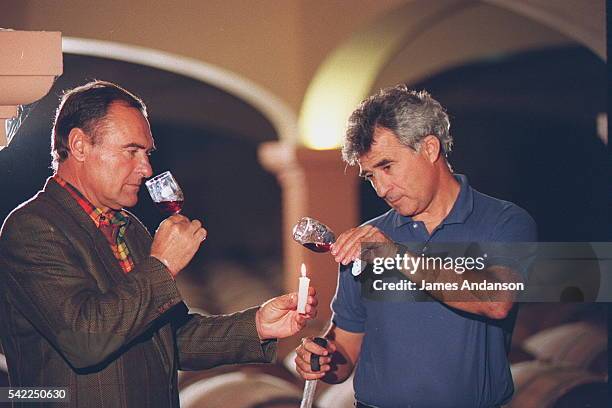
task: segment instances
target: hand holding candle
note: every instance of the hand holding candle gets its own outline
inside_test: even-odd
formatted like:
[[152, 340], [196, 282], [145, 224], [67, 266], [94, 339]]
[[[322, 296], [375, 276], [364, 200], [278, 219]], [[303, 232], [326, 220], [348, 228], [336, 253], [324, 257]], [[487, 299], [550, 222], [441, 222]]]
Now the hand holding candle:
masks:
[[301, 275], [299, 279], [298, 297], [297, 312], [301, 314], [306, 314], [306, 307], [308, 295], [308, 291], [310, 280], [306, 275], [306, 267], [304, 263], [302, 263], [301, 268]]
[[317, 314], [317, 307], [318, 301], [316, 297], [316, 291], [314, 287], [307, 287], [306, 297], [307, 301], [305, 306], [306, 312], [302, 314], [298, 313], [296, 309], [297, 303], [297, 293], [295, 292], [276, 297], [263, 303], [257, 312], [255, 317], [257, 330], [259, 336], [261, 340], [276, 338], [283, 338], [294, 335], [306, 325], [307, 321], [315, 318]]

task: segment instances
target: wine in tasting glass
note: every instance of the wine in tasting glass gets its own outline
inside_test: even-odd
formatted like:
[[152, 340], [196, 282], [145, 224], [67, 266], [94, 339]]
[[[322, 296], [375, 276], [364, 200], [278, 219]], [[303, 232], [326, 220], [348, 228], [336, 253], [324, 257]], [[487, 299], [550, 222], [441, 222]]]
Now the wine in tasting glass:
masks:
[[302, 217], [293, 228], [293, 239], [305, 247], [315, 252], [328, 252], [335, 241], [336, 237], [332, 230], [327, 226], [319, 221], [309, 217]]
[[166, 171], [146, 181], [145, 184], [149, 192], [152, 199], [161, 211], [170, 215], [180, 213], [183, 207], [184, 199], [183, 193], [180, 187], [170, 171]]

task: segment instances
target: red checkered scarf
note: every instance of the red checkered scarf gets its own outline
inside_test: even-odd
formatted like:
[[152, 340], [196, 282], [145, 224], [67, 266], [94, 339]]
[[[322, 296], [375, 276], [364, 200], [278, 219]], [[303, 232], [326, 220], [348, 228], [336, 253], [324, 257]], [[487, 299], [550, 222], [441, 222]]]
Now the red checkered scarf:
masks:
[[115, 257], [118, 261], [123, 271], [126, 273], [130, 272], [135, 265], [131, 256], [125, 240], [125, 234], [129, 221], [129, 217], [127, 213], [123, 211], [117, 211], [110, 209], [103, 211], [95, 206], [88, 200], [73, 186], [61, 178], [58, 174], [54, 174], [53, 179], [68, 192], [91, 219], [99, 230], [103, 233], [109, 244]]

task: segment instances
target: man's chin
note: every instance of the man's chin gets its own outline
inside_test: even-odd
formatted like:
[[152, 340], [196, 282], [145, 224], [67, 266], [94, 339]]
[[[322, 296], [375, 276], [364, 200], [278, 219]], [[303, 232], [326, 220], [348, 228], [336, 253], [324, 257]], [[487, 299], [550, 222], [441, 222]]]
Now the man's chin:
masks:
[[120, 202], [121, 207], [124, 208], [128, 208], [133, 207], [137, 204], [138, 200], [138, 196], [136, 195], [132, 196], [134, 197], [127, 197]]
[[401, 204], [401, 200], [397, 200], [399, 201], [391, 202], [387, 201], [387, 205], [401, 215], [404, 215], [405, 209], [403, 209]]
[[411, 217], [415, 216], [416, 212], [411, 208], [407, 208], [400, 206], [402, 205], [398, 205], [396, 206], [392, 206], [392, 207], [396, 212], [402, 216], [407, 217]]

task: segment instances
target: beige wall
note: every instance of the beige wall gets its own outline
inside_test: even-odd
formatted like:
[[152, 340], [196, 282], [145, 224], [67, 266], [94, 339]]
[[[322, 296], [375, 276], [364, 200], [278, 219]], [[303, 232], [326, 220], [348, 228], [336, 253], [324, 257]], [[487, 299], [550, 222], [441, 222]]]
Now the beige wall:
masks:
[[[433, 7], [438, 3], [421, 0], [214, 0], [193, 1], [109, 0], [103, 2], [88, 0], [4, 0], [0, 15], [0, 27], [28, 30], [58, 30], [65, 36], [103, 40], [146, 47], [196, 59], [238, 74], [275, 94], [297, 114], [300, 110], [305, 93], [317, 70], [326, 57], [357, 33], [399, 9]], [[542, 0], [454, 0], [446, 2], [478, 6], [453, 18], [463, 24], [452, 25], [452, 18], [442, 24], [438, 21], [420, 38], [407, 38], [403, 46], [376, 79], [376, 86], [423, 77], [446, 66], [464, 62], [481, 53], [482, 48], [510, 51], [525, 46], [550, 45], [575, 40], [596, 43], [591, 48], [602, 48], [605, 3], [601, 0], [551, 2]], [[482, 38], [483, 24], [495, 30]], [[415, 55], [419, 56], [417, 62], [423, 66], [415, 67]], [[407, 65], [412, 69], [407, 75], [404, 69]], [[407, 17], [406, 24], [416, 24]], [[476, 39], [470, 37], [470, 32], [475, 33]]]
[[0, 14], [0, 27], [28, 30], [57, 30], [68, 36], [111, 41], [147, 47], [198, 59], [244, 76], [276, 94], [297, 112], [310, 79], [326, 54], [363, 24], [404, 1], [400, 0], [354, 0], [350, 1], [304, 0], [218, 0], [192, 1], [108, 0], [103, 2], [76, 0], [9, 0]]
[[[510, 10], [486, 3], [474, 3], [447, 16], [435, 26], [424, 29], [415, 36], [404, 41], [402, 48], [386, 64], [379, 72], [376, 82], [373, 87], [375, 89], [403, 82], [413, 83], [436, 74], [441, 71], [485, 58], [533, 49], [561, 46], [575, 43], [575, 41], [556, 30]], [[437, 44], [433, 48], [430, 44]]]

